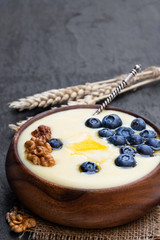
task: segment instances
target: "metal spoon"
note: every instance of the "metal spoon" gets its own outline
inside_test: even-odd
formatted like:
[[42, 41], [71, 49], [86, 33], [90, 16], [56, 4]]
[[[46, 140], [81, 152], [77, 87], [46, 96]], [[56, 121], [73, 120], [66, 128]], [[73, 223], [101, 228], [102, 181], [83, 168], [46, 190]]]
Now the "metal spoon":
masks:
[[139, 63], [139, 65], [137, 64], [131, 71], [129, 74], [120, 84], [110, 95], [101, 105], [96, 111], [93, 115], [96, 115], [103, 111], [110, 102], [119, 94], [121, 90], [125, 88], [128, 84], [135, 76], [141, 69], [141, 65]]

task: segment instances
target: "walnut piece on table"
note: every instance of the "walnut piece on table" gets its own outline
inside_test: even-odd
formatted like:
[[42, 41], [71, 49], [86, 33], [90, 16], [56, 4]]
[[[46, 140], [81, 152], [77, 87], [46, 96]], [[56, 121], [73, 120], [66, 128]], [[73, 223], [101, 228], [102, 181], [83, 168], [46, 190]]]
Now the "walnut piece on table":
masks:
[[24, 214], [22, 211], [18, 211], [18, 208], [17, 207], [13, 207], [13, 209], [9, 212], [6, 213], [6, 219], [8, 222], [11, 229], [11, 231], [13, 231], [17, 233], [23, 232], [26, 231], [27, 228], [31, 228], [36, 226], [36, 220], [34, 218]]
[[52, 155], [51, 156], [52, 149], [50, 145], [47, 141], [51, 138], [51, 130], [49, 127], [42, 125], [41, 124], [38, 128], [31, 133], [34, 136], [28, 141], [26, 141], [24, 145], [26, 149], [25, 151], [27, 160], [31, 161], [34, 165], [40, 165], [46, 167], [50, 167], [55, 165], [55, 161]]

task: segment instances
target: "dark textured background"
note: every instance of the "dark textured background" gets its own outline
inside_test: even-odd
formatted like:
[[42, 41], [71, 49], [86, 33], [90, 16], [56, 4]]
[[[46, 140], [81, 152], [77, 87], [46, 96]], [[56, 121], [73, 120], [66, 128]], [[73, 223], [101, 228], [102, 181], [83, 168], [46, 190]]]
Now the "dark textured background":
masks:
[[[127, 72], [137, 63], [141, 63], [143, 68], [153, 65], [160, 65], [160, 0], [112, 0], [47, 0], [0, 0], [0, 94], [1, 98], [0, 115], [1, 122], [0, 129], [0, 151], [1, 155], [0, 164], [0, 240], [8, 240], [17, 238], [17, 234], [11, 234], [8, 226], [5, 220], [5, 213], [14, 205], [15, 197], [7, 182], [5, 171], [5, 159], [8, 147], [13, 134], [8, 128], [8, 124], [24, 119], [27, 116], [35, 114], [42, 110], [25, 111], [19, 112], [8, 108], [8, 103], [19, 98], [53, 88], [58, 88], [63, 87], [106, 79]], [[144, 116], [160, 126], [159, 110], [160, 96], [160, 82], [132, 92], [124, 94], [117, 98], [112, 104], [135, 112]]]

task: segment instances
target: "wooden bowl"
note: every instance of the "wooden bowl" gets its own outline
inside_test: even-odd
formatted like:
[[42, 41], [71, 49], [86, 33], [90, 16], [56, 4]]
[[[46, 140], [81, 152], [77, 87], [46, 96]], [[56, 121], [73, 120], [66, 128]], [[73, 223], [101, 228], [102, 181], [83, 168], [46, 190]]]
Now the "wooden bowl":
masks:
[[[17, 145], [18, 139], [23, 130], [33, 122], [50, 114], [71, 109], [86, 108], [97, 108], [97, 105], [83, 105], [79, 106], [73, 106], [46, 111], [34, 117], [23, 125], [15, 135], [9, 149], [6, 162], [6, 171], [8, 180], [10, 185], [20, 202], [34, 213], [43, 218], [56, 223], [72, 227], [91, 228], [100, 228], [111, 227], [127, 223], [140, 217], [146, 213], [147, 211], [160, 202], [160, 163], [155, 169], [145, 176], [129, 184], [113, 188], [93, 189], [82, 189], [67, 187], [52, 183], [39, 177], [32, 172], [22, 163], [17, 151]], [[140, 117], [139, 115], [120, 109], [112, 107], [108, 107], [109, 110], [117, 110], [121, 112], [127, 113], [136, 117]], [[146, 122], [148, 124], [160, 135], [160, 130], [151, 122], [143, 118]]]

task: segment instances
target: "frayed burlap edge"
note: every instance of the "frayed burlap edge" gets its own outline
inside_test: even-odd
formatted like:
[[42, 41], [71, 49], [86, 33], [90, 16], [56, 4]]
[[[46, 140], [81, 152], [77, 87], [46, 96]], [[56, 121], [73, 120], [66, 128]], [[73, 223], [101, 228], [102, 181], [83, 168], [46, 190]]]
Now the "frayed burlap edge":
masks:
[[27, 230], [29, 233], [29, 240], [33, 239], [34, 240], [71, 240], [153, 240], [160, 238], [160, 205], [159, 205], [153, 209], [148, 213], [140, 219], [125, 225], [120, 226], [112, 228], [98, 229], [84, 229], [72, 228], [59, 225], [37, 218], [37, 224], [35, 228]]

